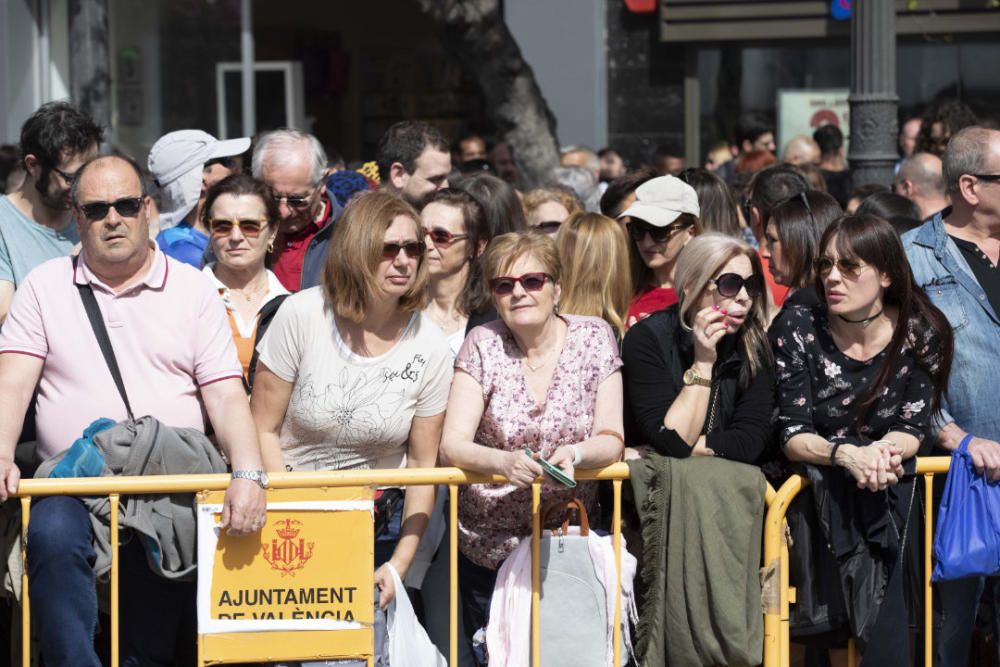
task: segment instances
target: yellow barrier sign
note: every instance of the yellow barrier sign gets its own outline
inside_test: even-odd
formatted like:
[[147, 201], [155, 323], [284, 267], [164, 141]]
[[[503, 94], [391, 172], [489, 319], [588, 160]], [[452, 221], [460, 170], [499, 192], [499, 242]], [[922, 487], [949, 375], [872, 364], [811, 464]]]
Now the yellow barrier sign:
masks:
[[[267, 633], [275, 649], [281, 645], [278, 634], [323, 631], [326, 655], [335, 655], [338, 631], [363, 631], [370, 635], [374, 616], [372, 491], [368, 487], [297, 490], [268, 490], [267, 522], [259, 534], [231, 537], [219, 531], [223, 492], [200, 493], [198, 509], [198, 549], [199, 553], [198, 608], [199, 635], [208, 636], [232, 633]], [[356, 655], [357, 636], [345, 637], [345, 649], [340, 655]], [[302, 646], [289, 647], [288, 660], [302, 655]]]

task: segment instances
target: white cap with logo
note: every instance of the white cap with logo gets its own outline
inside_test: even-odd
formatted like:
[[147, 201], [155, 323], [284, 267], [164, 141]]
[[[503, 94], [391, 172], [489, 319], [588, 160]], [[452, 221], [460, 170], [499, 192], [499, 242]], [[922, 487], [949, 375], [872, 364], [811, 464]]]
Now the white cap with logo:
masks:
[[246, 137], [222, 141], [201, 130], [180, 130], [163, 135], [151, 148], [148, 160], [148, 169], [161, 190], [160, 228], [165, 229], [180, 223], [196, 205], [201, 193], [203, 168], [205, 163], [213, 159], [236, 156], [245, 153], [250, 147], [251, 139]]
[[640, 185], [635, 191], [636, 199], [618, 218], [635, 217], [657, 227], [664, 227], [675, 221], [683, 212], [697, 217], [701, 214], [696, 192], [691, 186], [676, 177], [668, 175], [651, 179]]

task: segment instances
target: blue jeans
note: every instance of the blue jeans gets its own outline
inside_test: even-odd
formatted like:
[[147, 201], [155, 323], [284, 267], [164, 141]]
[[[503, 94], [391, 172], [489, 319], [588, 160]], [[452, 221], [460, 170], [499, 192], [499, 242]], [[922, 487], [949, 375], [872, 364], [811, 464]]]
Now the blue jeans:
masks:
[[[995, 578], [970, 577], [936, 584], [936, 591], [940, 598], [940, 612], [938, 636], [935, 642], [935, 664], [939, 667], [964, 667], [969, 664], [970, 641], [978, 610], [980, 598], [986, 586], [998, 586]], [[995, 587], [994, 594], [987, 596], [994, 608], [993, 629], [995, 636], [1000, 636], [1000, 619], [997, 615], [998, 607]]]
[[[94, 557], [89, 513], [79, 499], [54, 495], [33, 501], [27, 541], [29, 583], [32, 609], [39, 626], [43, 659], [47, 667], [102, 667], [92, 644], [99, 617], [93, 569]], [[145, 551], [137, 538], [120, 548], [120, 575], [121, 583], [119, 603], [121, 664], [125, 667], [175, 665], [175, 649], [185, 618], [193, 620], [196, 583], [171, 581], [156, 575], [147, 565]], [[195, 626], [191, 623], [187, 629], [192, 643], [195, 639]]]

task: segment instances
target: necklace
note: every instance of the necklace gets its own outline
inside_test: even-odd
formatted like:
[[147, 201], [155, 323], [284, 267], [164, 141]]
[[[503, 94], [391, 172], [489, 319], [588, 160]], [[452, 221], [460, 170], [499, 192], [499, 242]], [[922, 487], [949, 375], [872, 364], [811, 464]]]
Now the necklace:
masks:
[[533, 365], [528, 361], [528, 357], [526, 355], [522, 360], [524, 365], [532, 372], [536, 372], [547, 365], [551, 358], [553, 352], [549, 352], [538, 365]]
[[864, 325], [869, 323], [873, 321], [881, 315], [882, 315], [884, 309], [880, 309], [877, 313], [867, 318], [856, 320], [852, 320], [838, 314], [838, 317], [845, 322], [851, 324], [855, 324]]
[[239, 294], [249, 303], [255, 298], [267, 292], [267, 284], [263, 287], [255, 290], [230, 288], [230, 292], [234, 292]]

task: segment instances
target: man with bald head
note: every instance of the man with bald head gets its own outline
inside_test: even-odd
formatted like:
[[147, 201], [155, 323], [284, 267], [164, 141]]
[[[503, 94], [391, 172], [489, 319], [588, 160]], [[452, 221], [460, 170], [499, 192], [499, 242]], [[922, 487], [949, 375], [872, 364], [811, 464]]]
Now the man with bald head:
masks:
[[[70, 191], [82, 249], [77, 258], [63, 257], [45, 262], [32, 271], [14, 297], [0, 337], [0, 502], [17, 491], [20, 473], [12, 458], [27, 407], [37, 386], [38, 458], [47, 459], [66, 452], [96, 418], [106, 417], [118, 422], [128, 419], [128, 411], [107, 367], [82, 300], [91, 291], [103, 318], [133, 414], [153, 416], [164, 425], [206, 431], [203, 414], [207, 414], [222, 450], [228, 454], [234, 477], [225, 496], [221, 527], [236, 535], [253, 533], [263, 527], [266, 479], [225, 307], [211, 283], [196, 269], [166, 256], [148, 237], [148, 211], [151, 204], [136, 164], [122, 157], [105, 156], [82, 165]], [[100, 667], [93, 645], [98, 609], [93, 567], [96, 557], [90, 514], [80, 499], [70, 496], [52, 496], [33, 500], [26, 548], [32, 607], [41, 639], [42, 658], [49, 667]], [[138, 537], [120, 547], [122, 590], [119, 601], [122, 664], [172, 665], [184, 615], [194, 610], [195, 582], [171, 580], [153, 572], [148, 561], [166, 568]]]
[[894, 191], [914, 202], [921, 209], [921, 219], [926, 219], [950, 205], [942, 172], [942, 161], [938, 156], [928, 153], [915, 153], [903, 160], [894, 180]]
[[810, 137], [806, 135], [797, 135], [790, 140], [785, 146], [782, 153], [781, 162], [795, 166], [806, 164], [819, 164], [821, 153], [819, 145]]
[[[1000, 396], [994, 383], [1000, 374], [1000, 131], [973, 126], [961, 130], [952, 136], [943, 157], [943, 175], [952, 206], [937, 213], [921, 226], [903, 235], [903, 242], [916, 282], [953, 326], [955, 344], [947, 390], [930, 428], [938, 446], [947, 452], [965, 448], [977, 470], [992, 481], [1000, 480]], [[968, 665], [970, 638], [985, 580], [979, 576], [938, 583], [941, 616], [938, 637], [935, 641], [936, 663], [947, 667]]]

